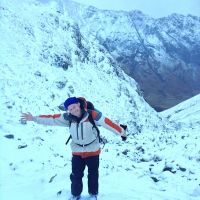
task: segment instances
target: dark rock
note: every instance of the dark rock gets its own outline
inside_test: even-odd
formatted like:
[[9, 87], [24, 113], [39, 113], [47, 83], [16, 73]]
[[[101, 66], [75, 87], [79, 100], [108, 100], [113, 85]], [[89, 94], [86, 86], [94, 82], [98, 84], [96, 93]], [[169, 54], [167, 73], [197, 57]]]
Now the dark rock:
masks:
[[8, 109], [12, 109], [12, 106], [10, 105], [7, 106]]
[[13, 134], [10, 134], [3, 136], [7, 138], [10, 139], [14, 139], [14, 135]]
[[123, 151], [122, 154], [127, 155], [129, 151], [128, 149], [127, 149]]
[[37, 71], [33, 74], [36, 76], [42, 77], [41, 76], [41, 72]]
[[18, 149], [26, 148], [28, 146], [26, 145], [20, 145], [19, 144]]
[[50, 96], [53, 101], [55, 98], [55, 94], [53, 94], [51, 95]]
[[22, 119], [20, 119], [20, 123], [24, 125], [27, 124], [27, 121]]
[[142, 162], [148, 162], [149, 160], [143, 158], [139, 160]]
[[156, 162], [163, 161], [161, 160], [163, 159], [158, 156], [154, 155], [153, 160], [155, 162]]
[[160, 180], [155, 177], [151, 177], [154, 182], [158, 182]]
[[69, 56], [65, 55], [54, 55], [54, 61], [53, 65], [55, 65], [55, 66], [63, 68], [64, 71], [65, 69], [65, 71], [70, 67], [72, 67], [71, 58]]
[[68, 87], [70, 92], [73, 94], [74, 93], [74, 89], [73, 86], [69, 85], [71, 86]]
[[50, 178], [49, 182], [50, 184], [57, 175], [56, 173], [55, 175]]
[[66, 83], [62, 81], [60, 81], [56, 82], [56, 84], [57, 88], [62, 89], [65, 87]]
[[176, 171], [174, 171], [172, 167], [169, 167], [165, 166], [163, 170], [164, 171], [170, 171], [172, 173], [176, 173]]
[[137, 148], [136, 146], [136, 150], [137, 150], [144, 154], [145, 151], [143, 147], [142, 146], [138, 146]]
[[180, 171], [185, 172], [186, 170], [187, 169], [183, 167], [179, 167]]
[[61, 190], [57, 192], [57, 196], [61, 195], [62, 191], [63, 190]]
[[142, 158], [141, 157], [140, 162], [148, 162], [150, 161], [146, 158]]

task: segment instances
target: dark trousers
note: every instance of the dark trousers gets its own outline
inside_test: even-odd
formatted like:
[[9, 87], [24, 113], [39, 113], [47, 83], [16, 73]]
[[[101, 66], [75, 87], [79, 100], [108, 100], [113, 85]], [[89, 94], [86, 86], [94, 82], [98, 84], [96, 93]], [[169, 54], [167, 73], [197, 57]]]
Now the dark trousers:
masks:
[[72, 160], [72, 172], [70, 176], [71, 182], [71, 191], [72, 195], [77, 196], [79, 196], [81, 193], [83, 189], [83, 184], [82, 179], [84, 175], [84, 170], [87, 165], [88, 168], [88, 193], [90, 194], [97, 195], [98, 193], [98, 182], [99, 174], [98, 170], [99, 166], [99, 154], [98, 156], [94, 156], [83, 158], [81, 156], [77, 156], [73, 155]]

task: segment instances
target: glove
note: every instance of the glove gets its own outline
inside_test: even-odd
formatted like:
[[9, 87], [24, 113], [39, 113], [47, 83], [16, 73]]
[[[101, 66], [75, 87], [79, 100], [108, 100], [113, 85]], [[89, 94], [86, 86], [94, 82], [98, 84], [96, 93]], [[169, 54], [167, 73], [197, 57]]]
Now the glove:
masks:
[[122, 136], [121, 135], [122, 141], [126, 141], [127, 140], [127, 136]]
[[127, 125], [124, 125], [120, 124], [120, 125], [124, 130], [124, 135], [122, 137], [121, 135], [122, 141], [126, 141], [127, 139], [126, 133]]

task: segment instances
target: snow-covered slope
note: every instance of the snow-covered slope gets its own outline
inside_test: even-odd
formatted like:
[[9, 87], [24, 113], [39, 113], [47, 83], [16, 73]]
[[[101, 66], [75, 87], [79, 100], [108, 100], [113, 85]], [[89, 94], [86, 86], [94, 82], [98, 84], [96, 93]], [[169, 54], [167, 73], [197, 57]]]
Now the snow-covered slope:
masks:
[[[198, 167], [199, 161], [198, 149], [191, 145], [185, 149], [185, 145], [191, 144], [189, 138], [180, 139], [188, 130], [181, 130], [167, 120], [160, 117], [143, 99], [135, 81], [124, 74], [106, 50], [92, 37], [85, 37], [66, 11], [62, 10], [59, 4], [53, 2], [44, 5], [33, 1], [1, 0], [0, 9], [0, 71], [1, 77], [0, 88], [1, 96], [0, 100], [1, 110], [0, 133], [0, 200], [46, 200], [67, 199], [70, 195], [70, 185], [69, 176], [71, 172], [71, 154], [69, 146], [64, 145], [68, 135], [68, 129], [57, 127], [43, 127], [33, 123], [21, 124], [19, 120], [21, 112], [30, 112], [34, 115], [41, 114], [51, 114], [60, 112], [57, 107], [67, 97], [72, 95], [84, 96], [93, 102], [97, 108], [102, 111], [105, 115], [118, 122], [128, 124], [129, 130], [129, 139], [124, 144], [119, 138], [102, 128], [101, 133], [108, 141], [102, 151], [100, 171], [100, 196], [101, 200], [120, 199], [128, 200], [133, 199], [180, 199], [185, 200], [199, 198], [199, 181], [200, 171]], [[86, 179], [85, 177], [83, 194], [87, 195]], [[195, 129], [193, 136], [197, 135], [199, 129]], [[198, 138], [195, 142], [200, 142]]]
[[[139, 90], [135, 81], [124, 74], [120, 68], [115, 63], [110, 55], [95, 41], [91, 41], [89, 38], [85, 39], [81, 33], [77, 25], [72, 22], [65, 14], [61, 14], [56, 4], [52, 3], [48, 9], [44, 6], [39, 7], [36, 3], [31, 3], [27, 6], [22, 4], [18, 5], [13, 3], [7, 7], [1, 7], [1, 55], [2, 92], [3, 96], [6, 100], [8, 106], [12, 106], [11, 110], [18, 111], [29, 109], [33, 112], [41, 111], [44, 104], [44, 112], [56, 107], [70, 95], [82, 95], [94, 102], [95, 106], [100, 108], [105, 114], [128, 123], [128, 121], [137, 121], [138, 126], [147, 126], [146, 120], [151, 122], [147, 124], [151, 126], [154, 120], [149, 118], [150, 115], [156, 117], [156, 113], [138, 94]], [[15, 98], [9, 98], [15, 94]], [[126, 113], [125, 117], [122, 112]], [[16, 9], [15, 13], [12, 9]], [[15, 88], [16, 84], [19, 87]]]
[[165, 117], [167, 117], [170, 121], [181, 122], [188, 125], [189, 126], [193, 127], [194, 126], [199, 126], [200, 124], [200, 95], [196, 95], [196, 96], [181, 103], [172, 108], [162, 112], [161, 114]]

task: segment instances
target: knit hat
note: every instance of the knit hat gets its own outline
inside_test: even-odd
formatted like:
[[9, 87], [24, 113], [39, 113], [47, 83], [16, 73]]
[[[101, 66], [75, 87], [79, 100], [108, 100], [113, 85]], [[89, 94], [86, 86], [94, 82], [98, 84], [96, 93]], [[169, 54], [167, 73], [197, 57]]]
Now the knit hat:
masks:
[[68, 108], [68, 106], [72, 104], [78, 103], [79, 102], [77, 98], [75, 97], [70, 97], [64, 102], [64, 106], [67, 110]]

